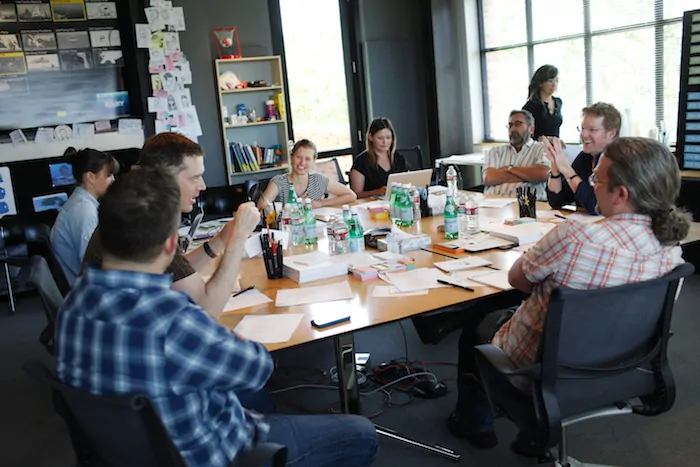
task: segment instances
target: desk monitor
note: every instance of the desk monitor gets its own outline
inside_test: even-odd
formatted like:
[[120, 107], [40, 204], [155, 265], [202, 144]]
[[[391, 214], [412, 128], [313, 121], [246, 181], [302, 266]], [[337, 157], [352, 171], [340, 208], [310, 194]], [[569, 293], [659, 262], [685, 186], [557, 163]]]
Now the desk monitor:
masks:
[[391, 188], [392, 183], [411, 184], [417, 187], [425, 187], [430, 184], [433, 171], [432, 169], [423, 169], [425, 170], [420, 170], [390, 174], [387, 181], [387, 188], [384, 197], [386, 200], [390, 199]]
[[52, 186], [55, 187], [70, 185], [72, 185], [76, 183], [72, 170], [72, 165], [69, 163], [56, 163], [52, 164], [49, 164], [49, 169], [51, 178]]

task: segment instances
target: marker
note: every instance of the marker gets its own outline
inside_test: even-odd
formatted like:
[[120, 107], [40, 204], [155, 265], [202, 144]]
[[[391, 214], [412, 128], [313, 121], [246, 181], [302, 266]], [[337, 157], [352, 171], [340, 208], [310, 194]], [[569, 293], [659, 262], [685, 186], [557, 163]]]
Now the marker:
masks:
[[441, 284], [451, 286], [472, 292], [475, 292], [475, 290], [469, 287], [453, 283], [439, 279], [437, 279], [437, 282]]
[[250, 286], [246, 288], [241, 290], [234, 294], [233, 295], [232, 297], [237, 297], [237, 296], [242, 294], [242, 293], [246, 292], [255, 288], [255, 286]]

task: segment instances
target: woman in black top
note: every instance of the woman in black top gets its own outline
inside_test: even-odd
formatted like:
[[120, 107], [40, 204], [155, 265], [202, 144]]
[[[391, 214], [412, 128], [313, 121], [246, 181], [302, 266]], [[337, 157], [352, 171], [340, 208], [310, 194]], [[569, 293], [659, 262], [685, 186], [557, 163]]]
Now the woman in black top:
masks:
[[543, 65], [534, 74], [528, 89], [529, 96], [527, 102], [522, 108], [531, 112], [535, 120], [535, 127], [533, 139], [539, 140], [540, 136], [554, 136], [559, 137], [560, 130], [563, 120], [561, 112], [562, 103], [561, 99], [553, 96], [557, 89], [558, 83], [558, 69], [552, 65]]
[[367, 132], [367, 150], [358, 155], [355, 159], [350, 174], [350, 182], [352, 190], [356, 193], [358, 198], [374, 196], [383, 196], [386, 191], [386, 186], [389, 174], [407, 171], [411, 169], [403, 156], [395, 151], [396, 145], [396, 134], [390, 121], [385, 118], [377, 118], [371, 122]]

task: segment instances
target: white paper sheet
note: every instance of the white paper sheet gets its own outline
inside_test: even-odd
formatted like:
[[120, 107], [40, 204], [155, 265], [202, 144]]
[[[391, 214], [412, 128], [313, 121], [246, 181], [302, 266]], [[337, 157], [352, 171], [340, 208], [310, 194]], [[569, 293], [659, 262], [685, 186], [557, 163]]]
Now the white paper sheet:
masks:
[[402, 259], [406, 258], [406, 256], [401, 254], [389, 252], [387, 250], [386, 252], [376, 253], [375, 252], [374, 257], [383, 261], [398, 261]]
[[161, 8], [157, 7], [150, 7], [144, 9], [148, 23], [150, 27], [151, 31], [159, 31], [165, 29], [165, 23], [161, 15]]
[[73, 137], [76, 139], [89, 139], [95, 136], [95, 127], [93, 123], [89, 123], [85, 124], [73, 124]]
[[226, 312], [244, 308], [246, 308], [261, 304], [272, 302], [270, 298], [255, 288], [250, 290], [246, 291], [237, 296], [232, 296], [225, 305], [223, 310]]
[[516, 198], [482, 198], [477, 201], [480, 208], [502, 208], [512, 203], [518, 202]]
[[148, 107], [148, 111], [151, 113], [164, 112], [168, 110], [168, 106], [167, 99], [161, 98], [151, 97], [147, 97]]
[[423, 290], [412, 292], [408, 292], [404, 293], [400, 291], [395, 287], [390, 285], [387, 286], [375, 285], [372, 291], [372, 297], [379, 298], [397, 298], [407, 296], [414, 296], [427, 295], [430, 290]]
[[474, 281], [488, 285], [503, 290], [509, 290], [513, 288], [508, 281], [508, 273], [505, 271], [493, 271], [493, 272], [486, 274], [476, 276], [471, 278]]
[[34, 141], [38, 143], [49, 143], [54, 141], [54, 128], [38, 128], [36, 132]]
[[138, 135], [143, 133], [142, 128], [142, 119], [122, 118], [118, 120], [118, 126], [119, 134], [126, 135]]
[[327, 207], [318, 208], [313, 210], [314, 214], [317, 219], [328, 220], [335, 215], [337, 216], [342, 215], [342, 209], [336, 208]]
[[236, 327], [234, 331], [242, 337], [252, 341], [256, 341], [262, 343], [281, 343], [289, 341], [305, 314], [277, 314], [275, 315], [246, 315]]
[[566, 220], [573, 220], [584, 223], [589, 224], [597, 222], [604, 219], [604, 216], [596, 215], [590, 215], [585, 213], [575, 212], [566, 216]]
[[183, 7], [174, 7], [171, 12], [171, 24], [176, 31], [186, 31], [186, 26], [184, 14]]
[[[248, 258], [253, 258], [262, 255], [262, 248], [260, 242], [260, 232], [253, 234], [246, 242], [244, 248]], [[274, 234], [275, 241], [281, 241], [283, 249], [287, 249], [289, 238], [289, 234], [290, 233], [272, 229], [269, 231]], [[267, 231], [262, 232], [267, 234]]]
[[370, 202], [359, 204], [355, 207], [369, 209], [376, 207], [384, 207], [388, 208], [390, 203], [386, 200], [376, 200]]
[[478, 267], [489, 266], [491, 262], [477, 256], [469, 257], [439, 262], [434, 264], [435, 267], [449, 273], [463, 270], [472, 269]]
[[348, 263], [350, 268], [354, 269], [366, 267], [382, 263], [384, 260], [379, 259], [372, 255], [363, 251], [359, 252], [351, 253], [339, 256], [332, 258]]
[[279, 290], [277, 293], [275, 307], [282, 307], [343, 300], [348, 300], [353, 298], [353, 294], [348, 281], [320, 286], [306, 287], [295, 289], [289, 289]]
[[439, 284], [437, 280], [447, 277], [444, 273], [434, 268], [419, 268], [409, 271], [381, 275], [383, 279], [388, 281], [403, 293], [424, 290], [431, 288], [436, 288], [445, 287], [445, 285]]

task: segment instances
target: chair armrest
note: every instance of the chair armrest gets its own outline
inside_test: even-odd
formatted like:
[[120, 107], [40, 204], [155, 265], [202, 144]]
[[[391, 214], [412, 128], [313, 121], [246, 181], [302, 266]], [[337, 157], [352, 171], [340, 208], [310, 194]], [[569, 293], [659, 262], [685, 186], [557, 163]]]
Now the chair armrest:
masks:
[[474, 347], [488, 362], [498, 372], [508, 376], [524, 376], [533, 379], [539, 379], [540, 365], [538, 364], [528, 367], [520, 367], [500, 348], [492, 344], [481, 344]]

